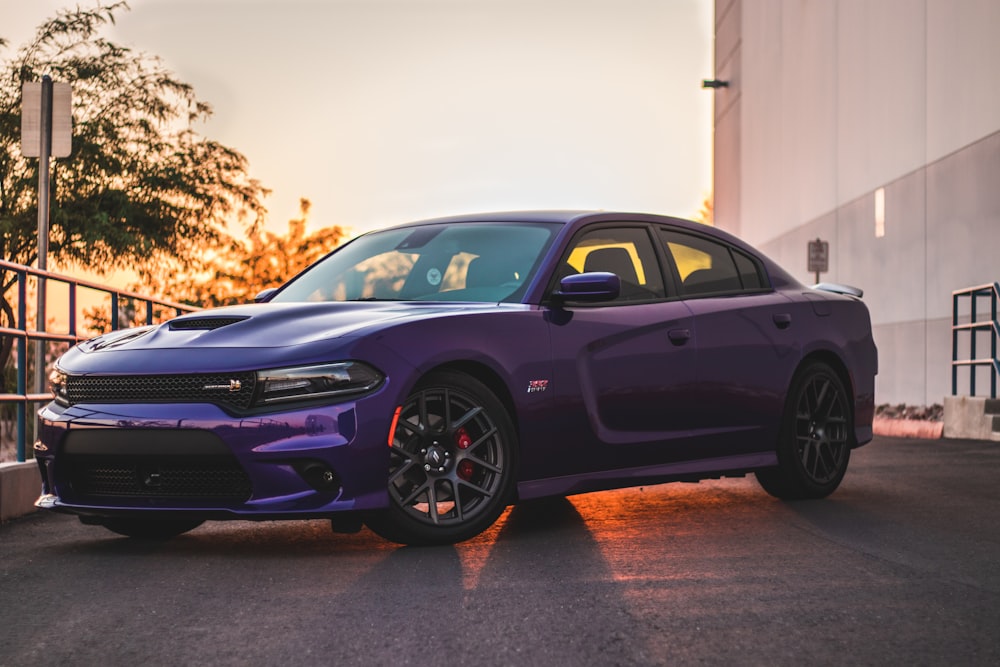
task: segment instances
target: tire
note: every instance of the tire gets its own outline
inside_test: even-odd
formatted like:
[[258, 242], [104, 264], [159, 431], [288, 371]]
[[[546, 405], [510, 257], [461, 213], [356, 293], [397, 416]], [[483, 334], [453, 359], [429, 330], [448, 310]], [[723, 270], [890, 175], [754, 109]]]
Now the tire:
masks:
[[456, 543], [473, 537], [492, 525], [510, 502], [514, 494], [517, 459], [516, 433], [506, 409], [487, 387], [470, 376], [455, 372], [436, 372], [424, 379], [404, 403], [398, 419], [391, 448], [387, 487], [390, 508], [368, 514], [364, 521], [376, 534], [396, 543], [421, 546]]
[[842, 382], [834, 370], [824, 363], [815, 362], [803, 368], [794, 378], [787, 397], [777, 447], [778, 467], [755, 471], [758, 482], [770, 494], [778, 498], [790, 500], [823, 498], [829, 495], [840, 485], [847, 468], [854, 439], [852, 404]]
[[102, 519], [100, 525], [117, 534], [137, 539], [148, 540], [164, 540], [172, 538], [196, 528], [205, 521], [192, 519], [180, 519], [164, 520], [136, 518]]

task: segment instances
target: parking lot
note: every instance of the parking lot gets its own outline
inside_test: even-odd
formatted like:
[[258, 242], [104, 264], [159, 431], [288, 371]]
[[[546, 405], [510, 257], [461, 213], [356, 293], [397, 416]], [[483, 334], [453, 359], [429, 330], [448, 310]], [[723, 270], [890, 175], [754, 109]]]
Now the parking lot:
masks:
[[1000, 664], [1000, 444], [986, 442], [879, 438], [855, 453], [843, 487], [827, 500], [791, 503], [773, 500], [750, 478], [628, 489], [525, 504], [511, 509], [487, 534], [451, 548], [398, 548], [365, 531], [355, 535], [334, 535], [323, 521], [292, 523], [210, 523], [170, 542], [134, 542], [66, 516], [37, 513], [0, 526], [0, 665], [372, 664], [383, 665], [944, 664]]

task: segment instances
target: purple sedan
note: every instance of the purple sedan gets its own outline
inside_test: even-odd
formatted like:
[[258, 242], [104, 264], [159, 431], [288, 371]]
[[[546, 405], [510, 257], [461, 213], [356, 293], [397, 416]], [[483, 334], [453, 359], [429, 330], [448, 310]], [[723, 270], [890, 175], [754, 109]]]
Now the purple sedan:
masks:
[[50, 378], [54, 400], [40, 411], [43, 424], [35, 452], [44, 487], [37, 506], [79, 515], [81, 521], [137, 538], [166, 538], [192, 529], [206, 520], [329, 518], [335, 531], [357, 531], [364, 525], [389, 540], [406, 544], [444, 544], [469, 539], [490, 526], [511, 502], [679, 480], [688, 481], [753, 473], [766, 491], [782, 499], [821, 498], [835, 491], [845, 474], [851, 450], [871, 440], [877, 355], [860, 290], [832, 284], [808, 289], [740, 240], [711, 227], [655, 215], [597, 212], [536, 212], [477, 215], [426, 221], [368, 233], [338, 248], [281, 287], [259, 294], [257, 303], [190, 314], [156, 326], [112, 332], [74, 347], [59, 360]]

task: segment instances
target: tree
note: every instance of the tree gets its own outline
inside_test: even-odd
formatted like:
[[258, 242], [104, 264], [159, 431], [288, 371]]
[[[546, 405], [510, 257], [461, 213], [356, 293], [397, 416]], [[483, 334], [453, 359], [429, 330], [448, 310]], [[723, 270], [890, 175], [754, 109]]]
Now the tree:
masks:
[[[266, 213], [262, 201], [268, 190], [249, 175], [247, 159], [235, 150], [200, 135], [194, 127], [211, 116], [211, 107], [197, 98], [191, 86], [177, 79], [158, 58], [131, 50], [100, 37], [99, 31], [129, 6], [123, 1], [87, 9], [64, 10], [39, 27], [33, 40], [0, 64], [0, 257], [27, 265], [37, 259], [37, 161], [20, 156], [21, 83], [40, 80], [44, 73], [73, 86], [73, 155], [54, 161], [49, 250], [52, 258], [64, 265], [84, 265], [98, 273], [110, 268], [131, 268], [144, 278], [155, 275], [165, 263], [183, 268], [192, 265], [205, 248], [233, 242], [226, 225], [239, 222], [254, 231]], [[14, 313], [8, 294], [15, 276], [0, 272], [0, 324], [13, 327]], [[13, 339], [4, 336], [0, 350], [0, 368], [8, 358]], [[0, 39], [0, 56], [8, 45]]]
[[705, 196], [701, 207], [695, 219], [697, 221], [710, 226], [714, 226], [714, 196], [711, 194]]
[[[263, 289], [281, 284], [336, 247], [346, 234], [340, 226], [327, 227], [310, 234], [306, 232], [311, 202], [303, 197], [300, 201], [300, 217], [289, 221], [287, 235], [278, 235], [265, 230], [255, 229], [243, 240], [233, 238], [223, 250], [206, 252], [200, 262], [172, 271], [161, 272], [144, 286], [149, 289], [150, 283], [158, 292], [171, 295], [172, 300], [206, 306], [222, 306], [248, 302]], [[133, 286], [133, 291], [139, 291], [138, 286]]]

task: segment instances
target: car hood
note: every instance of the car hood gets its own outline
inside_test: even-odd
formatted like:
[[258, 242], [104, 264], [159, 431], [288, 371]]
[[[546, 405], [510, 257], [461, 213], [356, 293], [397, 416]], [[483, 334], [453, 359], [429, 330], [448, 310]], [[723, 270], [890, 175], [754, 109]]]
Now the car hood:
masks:
[[431, 318], [449, 317], [467, 313], [526, 308], [522, 305], [506, 304], [399, 302], [337, 302], [331, 303], [250, 304], [196, 312], [159, 325], [112, 332], [79, 344], [58, 362], [63, 370], [72, 373], [187, 372], [195, 369], [208, 371], [213, 369], [262, 368], [321, 356], [328, 357], [360, 336], [376, 332], [385, 327]]

